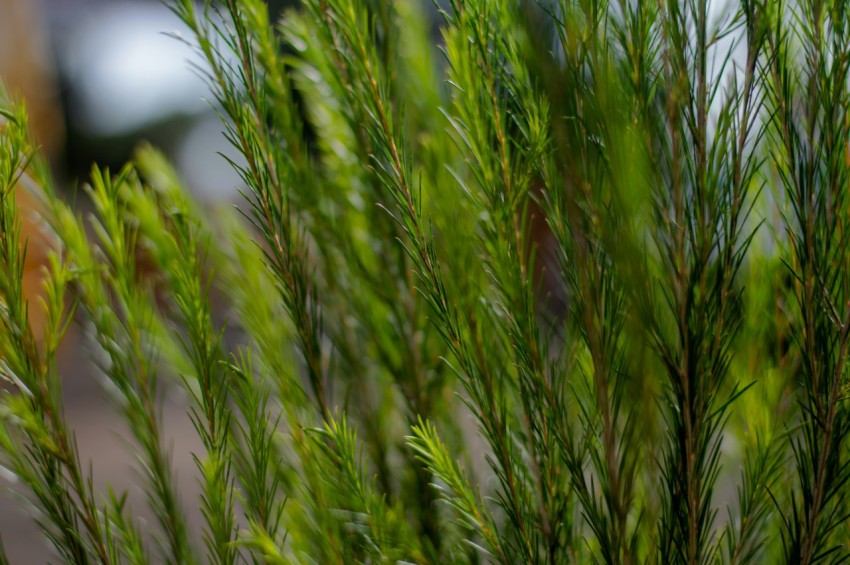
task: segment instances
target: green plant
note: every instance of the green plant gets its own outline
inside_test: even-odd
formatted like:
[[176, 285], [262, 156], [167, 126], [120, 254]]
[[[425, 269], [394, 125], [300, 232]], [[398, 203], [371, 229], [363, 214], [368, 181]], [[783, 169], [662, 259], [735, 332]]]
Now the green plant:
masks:
[[[846, 269], [850, 44], [846, 2], [743, 0], [728, 13], [703, 0], [647, 2], [453, 0], [443, 13], [440, 58], [415, 0], [307, 0], [275, 25], [261, 0], [226, 0], [215, 6], [180, 0], [170, 7], [192, 31], [229, 140], [242, 156], [234, 165], [246, 185], [243, 213], [204, 209], [193, 202], [164, 158], [148, 146], [119, 174], [95, 168], [87, 191], [95, 208], [88, 227], [56, 194], [26, 135], [26, 112], [13, 106], [0, 117], [0, 340], [1, 374], [11, 387], [0, 399], [0, 459], [39, 509], [39, 523], [61, 559], [72, 563], [535, 562], [678, 563], [840, 562], [850, 557], [847, 375], [850, 279]], [[118, 409], [130, 426], [156, 528], [144, 533], [123, 493], [96, 493], [63, 415], [57, 348], [73, 320], [84, 320]], [[191, 534], [163, 440], [157, 401], [160, 387], [184, 387], [204, 452], [195, 454], [201, 488], [202, 547]], [[50, 260], [43, 301], [28, 303], [21, 286], [25, 248], [14, 194], [22, 189], [37, 194], [62, 248]], [[210, 290], [223, 295], [244, 342], [225, 340]], [[36, 307], [46, 311], [44, 335], [34, 335], [27, 314]], [[156, 265], [152, 275], [138, 272], [139, 255]]]

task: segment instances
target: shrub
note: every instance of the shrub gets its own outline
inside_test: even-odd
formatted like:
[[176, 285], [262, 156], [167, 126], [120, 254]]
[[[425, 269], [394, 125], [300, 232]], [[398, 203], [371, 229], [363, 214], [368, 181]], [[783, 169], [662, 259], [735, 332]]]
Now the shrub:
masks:
[[[13, 389], [2, 396], [1, 459], [39, 510], [39, 524], [60, 558], [72, 563], [403, 562], [812, 563], [850, 558], [847, 369], [850, 322], [848, 167], [850, 31], [846, 2], [743, 0], [730, 12], [702, 0], [660, 2], [453, 0], [444, 12], [439, 57], [415, 1], [309, 0], [275, 26], [261, 0], [227, 0], [217, 7], [180, 0], [171, 5], [209, 65], [205, 69], [245, 186], [242, 215], [195, 204], [163, 157], [146, 147], [118, 174], [95, 168], [87, 191], [95, 208], [88, 227], [55, 193], [26, 136], [26, 112], [10, 105], [0, 124], [0, 308], [2, 375]], [[96, 491], [64, 419], [57, 349], [73, 321], [80, 320], [138, 451], [143, 486], [156, 523], [144, 528], [122, 493]], [[196, 454], [203, 522], [202, 544], [192, 535], [175, 486], [157, 405], [161, 387], [184, 387], [204, 451]], [[21, 190], [38, 198], [62, 249], [51, 255], [42, 300], [28, 300], [22, 289], [26, 245], [15, 200]], [[209, 293], [224, 295], [229, 326], [241, 330], [241, 339], [226, 339]], [[44, 310], [43, 332], [36, 333], [27, 321], [34, 310]], [[155, 266], [140, 274], [140, 255]]]

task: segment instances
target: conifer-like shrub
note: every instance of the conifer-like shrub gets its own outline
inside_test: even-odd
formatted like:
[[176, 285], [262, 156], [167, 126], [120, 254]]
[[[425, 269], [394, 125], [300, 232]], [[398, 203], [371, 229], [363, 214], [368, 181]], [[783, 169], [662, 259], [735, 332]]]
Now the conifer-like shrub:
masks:
[[[71, 563], [785, 563], [843, 562], [850, 558], [850, 366], [850, 151], [850, 17], [847, 0], [663, 0], [454, 0], [442, 5], [439, 39], [425, 23], [418, 0], [310, 0], [273, 22], [262, 0], [222, 0], [218, 5], [172, 0], [171, 8], [193, 33], [183, 39], [200, 52], [226, 136], [241, 156], [232, 162], [244, 184], [240, 210], [212, 210], [195, 203], [163, 156], [145, 147], [123, 171], [94, 170], [86, 188], [94, 212], [84, 219], [58, 196], [26, 133], [26, 111], [10, 102], [0, 114], [0, 373], [7, 386], [0, 398], [0, 464], [30, 502], [57, 559]], [[57, 350], [70, 326], [78, 326], [127, 427], [152, 521], [143, 522], [124, 494], [92, 486], [98, 461], [82, 461], [64, 414]], [[189, 414], [204, 448], [195, 454], [199, 499], [178, 491], [158, 405], [166, 388], [185, 390]], [[23, 292], [28, 247], [16, 198], [35, 199], [56, 242], [40, 297]], [[203, 522], [196, 527], [185, 515], [200, 506]]]

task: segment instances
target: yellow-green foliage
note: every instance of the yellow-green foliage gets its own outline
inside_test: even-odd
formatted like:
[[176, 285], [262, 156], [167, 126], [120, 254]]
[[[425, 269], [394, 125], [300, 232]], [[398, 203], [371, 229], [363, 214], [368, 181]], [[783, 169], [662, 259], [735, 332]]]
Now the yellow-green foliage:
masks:
[[[850, 335], [848, 160], [850, 36], [846, 1], [641, 2], [590, 0], [453, 0], [444, 6], [437, 40], [415, 0], [308, 0], [273, 23], [262, 0], [225, 0], [217, 4], [171, 1], [174, 15], [190, 27], [229, 139], [242, 158], [233, 164], [245, 184], [242, 214], [197, 206], [163, 156], [147, 146], [119, 173], [94, 168], [87, 190], [95, 211], [85, 221], [57, 196], [26, 135], [26, 112], [10, 103], [0, 114], [0, 373], [8, 385], [0, 398], [0, 461], [37, 508], [39, 524], [60, 559], [72, 563], [683, 563], [840, 562], [850, 557], [848, 354]], [[73, 321], [81, 321], [107, 388], [130, 429], [153, 522], [144, 526], [121, 492], [97, 492], [64, 418], [57, 350]], [[157, 407], [162, 387], [182, 387], [203, 450], [196, 454], [199, 500], [178, 493]], [[24, 192], [36, 198], [58, 246], [48, 262], [44, 292], [36, 299], [24, 291], [26, 237], [15, 198]], [[201, 507], [200, 544], [185, 514], [185, 504]], [[30, 322], [33, 311], [44, 312], [43, 331]]]

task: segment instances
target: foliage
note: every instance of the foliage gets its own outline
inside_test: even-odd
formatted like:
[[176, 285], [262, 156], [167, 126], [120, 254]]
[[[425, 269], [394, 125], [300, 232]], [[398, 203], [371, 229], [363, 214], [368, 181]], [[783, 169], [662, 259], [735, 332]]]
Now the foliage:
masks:
[[[434, 41], [416, 0], [308, 0], [275, 23], [262, 0], [225, 0], [218, 5], [172, 0], [171, 10], [193, 33], [186, 41], [199, 51], [227, 137], [242, 157], [232, 162], [245, 184], [242, 213], [205, 209], [193, 201], [163, 156], [147, 146], [119, 173], [94, 168], [87, 190], [94, 212], [86, 222], [57, 195], [26, 134], [26, 111], [10, 103], [0, 116], [0, 374], [10, 387], [0, 398], [0, 460], [37, 509], [36, 518], [59, 558], [71, 563], [636, 562], [680, 563], [841, 562], [850, 558], [848, 359], [850, 343], [850, 277], [847, 185], [850, 180], [850, 20], [843, 0], [742, 0], [730, 9], [708, 0], [650, 2], [452, 0], [442, 13], [441, 38]], [[57, 349], [78, 322], [132, 437], [154, 525], [144, 527], [122, 493], [97, 491], [64, 417]], [[161, 427], [161, 390], [175, 387], [187, 391], [188, 412], [205, 449], [195, 455], [200, 501], [178, 493]], [[26, 250], [15, 194], [36, 195], [60, 247], [51, 257], [42, 300], [29, 300], [22, 288]], [[203, 516], [199, 543], [183, 510], [198, 504]], [[222, 300], [240, 339], [230, 339], [220, 318]], [[36, 335], [28, 313], [45, 312], [44, 335]]]

